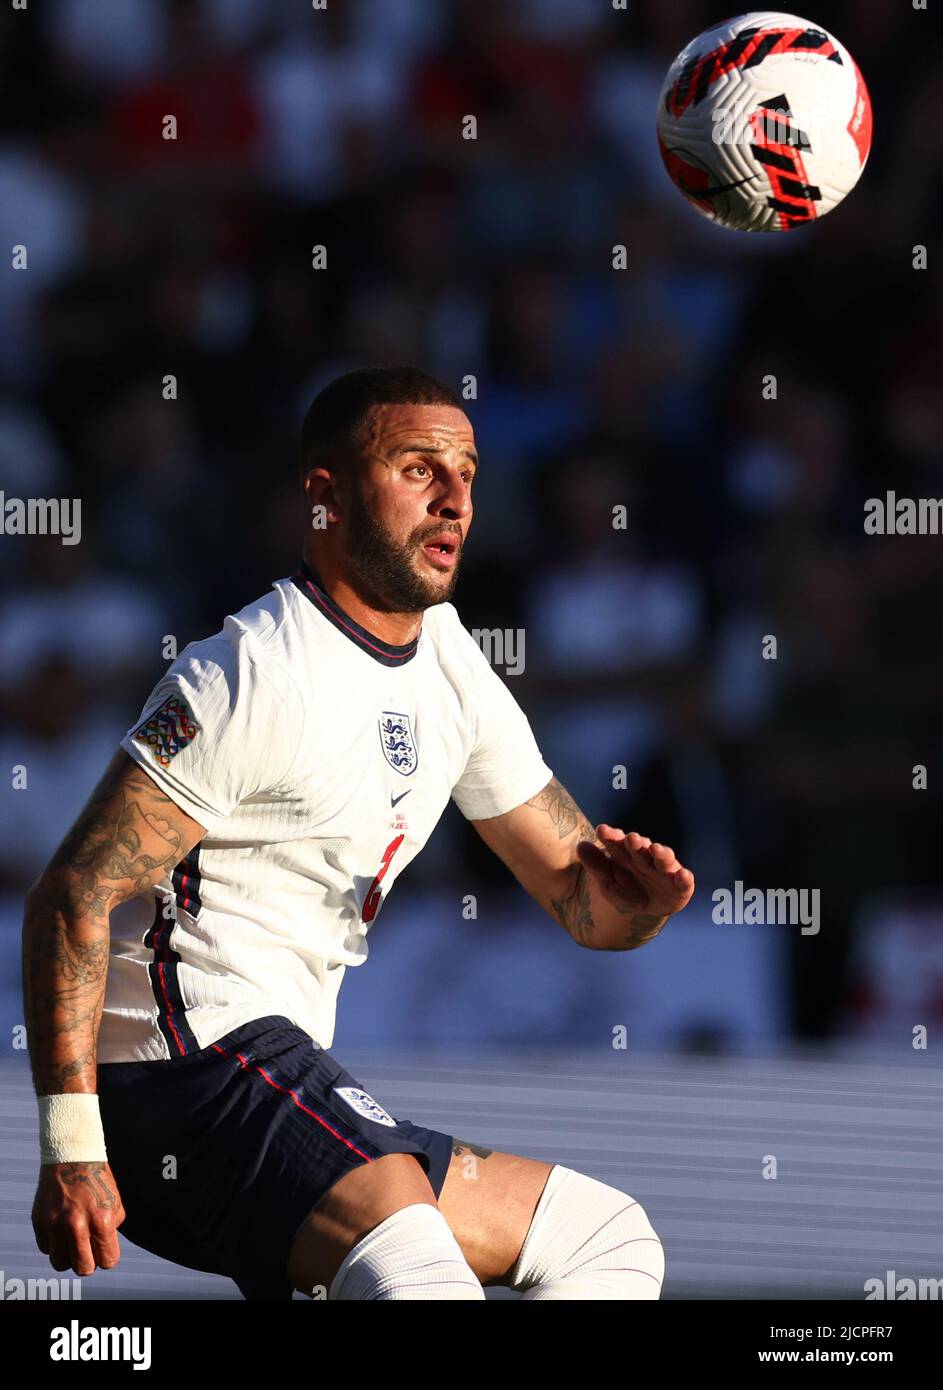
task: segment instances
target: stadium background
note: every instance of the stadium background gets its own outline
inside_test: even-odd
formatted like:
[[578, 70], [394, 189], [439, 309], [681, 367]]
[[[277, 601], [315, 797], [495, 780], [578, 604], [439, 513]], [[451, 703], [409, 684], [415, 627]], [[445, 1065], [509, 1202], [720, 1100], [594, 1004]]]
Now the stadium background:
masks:
[[[860, 1289], [864, 1271], [943, 1275], [939, 1126], [929, 1113], [943, 1013], [943, 877], [934, 826], [940, 824], [943, 554], [939, 537], [865, 537], [866, 498], [942, 494], [941, 60], [931, 16], [896, 0], [814, 1], [806, 17], [835, 31], [861, 65], [875, 106], [875, 145], [861, 185], [819, 226], [785, 236], [745, 237], [711, 227], [682, 202], [661, 167], [652, 122], [667, 62], [723, 11], [696, 0], [630, 3], [625, 14], [598, 0], [350, 0], [321, 11], [280, 0], [54, 0], [0, 15], [0, 248], [28, 245], [29, 271], [0, 274], [0, 485], [8, 497], [81, 497], [82, 541], [6, 536], [0, 546], [0, 753], [3, 835], [0, 841], [0, 1102], [10, 1127], [5, 1203], [6, 1267], [43, 1268], [22, 1219], [30, 1198], [33, 1107], [12, 1030], [20, 1020], [18, 945], [22, 895], [72, 820], [161, 670], [164, 634], [184, 647], [294, 568], [298, 552], [297, 429], [310, 397], [338, 372], [373, 363], [416, 363], [456, 386], [471, 373], [479, 394], [468, 405], [483, 463], [456, 606], [469, 629], [523, 629], [526, 669], [508, 677], [550, 765], [591, 817], [667, 841], [699, 878], [696, 902], [646, 950], [617, 956], [580, 951], [516, 886], [453, 807], [390, 899], [370, 936], [371, 962], [345, 979], [334, 1050], [401, 1113], [498, 1145], [581, 1166], [639, 1195], [669, 1246], [668, 1295]], [[710, 893], [739, 879], [748, 886], [819, 889], [822, 929], [713, 924]], [[801, 1192], [759, 1179], [760, 1157], [793, 1144]], [[742, 1203], [743, 1249], [720, 1282], [714, 1253]], [[611, 529], [613, 503], [628, 505], [629, 531]], [[13, 791], [8, 768], [28, 767], [29, 790]], [[180, 123], [176, 142], [158, 138], [166, 113]], [[763, 634], [777, 635], [778, 660], [761, 659]], [[628, 270], [611, 269], [613, 245], [627, 246]], [[460, 138], [464, 115], [477, 116], [478, 140]], [[917, 1024], [931, 1030], [927, 1052], [911, 1046]], [[311, 269], [313, 246], [327, 246], [327, 270]], [[929, 269], [912, 269], [916, 244], [927, 245]], [[913, 790], [914, 766], [928, 767], [928, 790]], [[165, 375], [177, 377], [179, 399], [162, 399]], [[823, 1265], [846, 1237], [854, 1254]], [[581, 1148], [589, 1125], [605, 1143]]]

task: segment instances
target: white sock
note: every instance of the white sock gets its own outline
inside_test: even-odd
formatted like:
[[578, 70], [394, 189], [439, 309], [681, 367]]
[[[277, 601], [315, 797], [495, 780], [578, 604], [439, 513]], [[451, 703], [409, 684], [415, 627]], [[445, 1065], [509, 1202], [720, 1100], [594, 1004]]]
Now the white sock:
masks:
[[520, 1255], [510, 1274], [510, 1287], [524, 1290], [520, 1301], [609, 1300], [658, 1300], [665, 1271], [664, 1250], [642, 1207], [626, 1194], [579, 1172], [555, 1164], [538, 1203]]
[[355, 1244], [342, 1262], [328, 1292], [328, 1300], [405, 1300], [484, 1301], [485, 1295], [481, 1285], [467, 1262], [451, 1229], [437, 1206], [418, 1202], [404, 1207], [389, 1216]]

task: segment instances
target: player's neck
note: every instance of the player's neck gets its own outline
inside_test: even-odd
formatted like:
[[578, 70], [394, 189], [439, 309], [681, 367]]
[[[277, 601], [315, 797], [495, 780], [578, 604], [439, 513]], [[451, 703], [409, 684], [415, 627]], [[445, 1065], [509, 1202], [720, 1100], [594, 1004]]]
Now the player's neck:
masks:
[[342, 611], [373, 636], [391, 645], [404, 646], [414, 642], [420, 635], [423, 613], [393, 613], [377, 609], [367, 601], [339, 574], [333, 572], [327, 563], [316, 564], [308, 556], [302, 563], [316, 583]]

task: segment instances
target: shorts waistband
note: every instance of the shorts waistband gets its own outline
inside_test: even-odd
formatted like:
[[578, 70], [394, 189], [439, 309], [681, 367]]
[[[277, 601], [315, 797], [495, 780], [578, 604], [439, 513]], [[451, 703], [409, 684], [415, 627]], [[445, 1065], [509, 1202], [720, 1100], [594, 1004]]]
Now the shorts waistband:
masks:
[[249, 1046], [264, 1036], [276, 1040], [281, 1033], [290, 1032], [295, 1035], [300, 1035], [300, 1039], [307, 1039], [316, 1050], [321, 1050], [319, 1044], [286, 1016], [268, 1015], [251, 1021], [237, 1027], [207, 1046], [203, 1051], [225, 1052], [232, 1054]]

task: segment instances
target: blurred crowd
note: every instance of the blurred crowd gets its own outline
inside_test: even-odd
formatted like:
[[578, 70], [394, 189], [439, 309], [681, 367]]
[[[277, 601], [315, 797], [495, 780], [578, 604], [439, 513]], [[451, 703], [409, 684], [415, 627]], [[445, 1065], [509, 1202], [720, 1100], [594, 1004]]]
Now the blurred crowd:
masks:
[[[5, 536], [0, 544], [1, 885], [4, 935], [19, 929], [18, 900], [71, 821], [165, 665], [164, 636], [186, 645], [293, 570], [299, 551], [297, 428], [312, 395], [338, 373], [364, 364], [411, 363], [478, 394], [467, 403], [482, 457], [475, 516], [455, 601], [467, 628], [523, 628], [526, 669], [508, 680], [531, 720], [546, 759], [591, 817], [670, 843], [698, 877], [699, 897], [676, 941], [613, 961], [577, 949], [522, 896], [453, 808], [393, 896], [375, 933], [385, 966], [349, 1017], [374, 1026], [407, 971], [430, 1036], [593, 1040], [599, 1019], [649, 1018], [652, 1039], [696, 1047], [736, 1041], [738, 1005], [750, 994], [755, 1037], [840, 1038], [892, 1017], [901, 1000], [876, 938], [910, 951], [904, 1024], [943, 1022], [943, 876], [931, 825], [940, 823], [943, 538], [864, 535], [866, 498], [943, 496], [942, 62], [928, 15], [896, 0], [814, 0], [813, 14], [854, 52], [875, 103], [875, 147], [859, 188], [819, 225], [786, 235], [751, 237], [714, 228], [687, 206], [663, 173], [653, 129], [657, 93], [674, 53], [724, 13], [700, 0], [430, 0], [100, 0], [49, 0], [0, 14], [0, 248], [28, 247], [28, 268], [0, 274], [0, 486], [8, 497], [81, 497], [82, 541]], [[711, 893], [740, 879], [749, 886], [820, 889], [822, 930], [711, 924]], [[456, 882], [481, 896], [477, 922], [447, 904]], [[612, 246], [625, 245], [628, 269], [612, 269]], [[612, 529], [613, 505], [627, 507], [627, 529]], [[912, 268], [916, 244], [927, 246], [928, 269]], [[177, 139], [160, 138], [167, 115], [176, 116]], [[22, 765], [29, 790], [6, 785]]]

